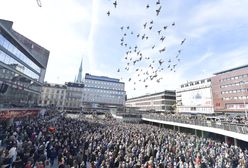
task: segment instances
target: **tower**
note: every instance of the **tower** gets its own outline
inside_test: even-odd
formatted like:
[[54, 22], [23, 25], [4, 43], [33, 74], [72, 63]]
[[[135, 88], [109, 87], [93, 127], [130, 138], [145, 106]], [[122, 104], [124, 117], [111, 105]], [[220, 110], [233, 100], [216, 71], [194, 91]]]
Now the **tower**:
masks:
[[82, 61], [81, 59], [81, 64], [80, 65], [78, 74], [75, 82], [78, 83], [82, 83], [83, 82], [82, 77]]

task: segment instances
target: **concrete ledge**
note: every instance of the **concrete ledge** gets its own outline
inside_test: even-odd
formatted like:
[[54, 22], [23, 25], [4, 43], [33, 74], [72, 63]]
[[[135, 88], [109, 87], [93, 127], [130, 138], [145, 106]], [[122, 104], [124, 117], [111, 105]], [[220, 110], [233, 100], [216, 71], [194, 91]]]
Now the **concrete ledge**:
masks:
[[193, 129], [200, 130], [207, 132], [210, 132], [218, 134], [225, 136], [231, 137], [233, 138], [247, 142], [248, 142], [248, 134], [242, 134], [234, 132], [221, 129], [209, 127], [194, 125], [186, 124], [182, 123], [178, 123], [174, 122], [166, 121], [151, 119], [143, 117], [142, 116], [142, 120], [145, 121], [157, 123], [169, 125], [179, 126], [180, 127], [189, 128]]

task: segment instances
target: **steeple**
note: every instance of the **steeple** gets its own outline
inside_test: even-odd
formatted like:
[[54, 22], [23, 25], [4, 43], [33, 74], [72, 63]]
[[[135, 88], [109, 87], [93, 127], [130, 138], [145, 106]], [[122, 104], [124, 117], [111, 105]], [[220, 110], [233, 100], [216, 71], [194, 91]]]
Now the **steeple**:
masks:
[[81, 60], [81, 63], [79, 69], [78, 75], [76, 79], [76, 83], [82, 83], [83, 82], [82, 77], [82, 61], [84, 60]]

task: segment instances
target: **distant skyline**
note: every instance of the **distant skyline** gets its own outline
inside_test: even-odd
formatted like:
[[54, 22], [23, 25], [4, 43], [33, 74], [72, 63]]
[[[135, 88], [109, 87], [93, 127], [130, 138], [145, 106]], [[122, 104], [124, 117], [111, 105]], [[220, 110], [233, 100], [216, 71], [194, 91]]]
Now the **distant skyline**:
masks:
[[[114, 0], [54, 0], [50, 1], [46, 0], [41, 0], [42, 6], [39, 8], [35, 0], [18, 1], [19, 0], [2, 0], [0, 8], [0, 18], [14, 22], [13, 29], [49, 50], [50, 54], [45, 81], [55, 83], [73, 82], [80, 66], [81, 61], [83, 58], [83, 74], [88, 73], [95, 75], [112, 77], [121, 79], [125, 84], [126, 91], [129, 98], [170, 89], [175, 90], [182, 84], [187, 82], [210, 77], [213, 73], [229, 69], [248, 64], [248, 10], [247, 12], [248, 1], [226, 0], [190, 0], [186, 1], [174, 0], [160, 0], [162, 7], [159, 16], [156, 16], [155, 9], [157, 9], [156, 0], [117, 0], [118, 4], [116, 9], [113, 5]], [[138, 83], [135, 90], [132, 82], [128, 82], [129, 77], [135, 78], [135, 68], [131, 68], [128, 72], [123, 70], [125, 66], [125, 51], [119, 43], [123, 33], [119, 27], [128, 25], [135, 34], [144, 33], [143, 24], [149, 20], [154, 20], [154, 28], [157, 32], [160, 26], [169, 25], [175, 21], [175, 27], [169, 27], [165, 35], [166, 37], [165, 43], [167, 47], [163, 58], [173, 58], [179, 48], [183, 49], [175, 72], [165, 71], [161, 74], [163, 78], [160, 83], [152, 81], [146, 82], [148, 88], [144, 88], [144, 83]], [[143, 49], [145, 55], [155, 59], [156, 54], [146, 47], [154, 44], [158, 45], [158, 39], [157, 41], [152, 33], [149, 38], [148, 42], [139, 41], [132, 39], [129, 42], [137, 45]], [[182, 47], [180, 45], [181, 41], [186, 37], [186, 40]], [[147, 4], [150, 4], [149, 10], [145, 8]], [[118, 74], [117, 70], [118, 68], [122, 69]], [[107, 11], [110, 11], [110, 16], [107, 15]]]

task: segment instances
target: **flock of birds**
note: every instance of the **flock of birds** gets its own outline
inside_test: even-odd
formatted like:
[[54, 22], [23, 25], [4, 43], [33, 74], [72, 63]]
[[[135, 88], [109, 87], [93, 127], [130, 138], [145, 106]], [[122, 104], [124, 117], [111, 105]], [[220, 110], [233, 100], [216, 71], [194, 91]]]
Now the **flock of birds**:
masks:
[[[126, 65], [124, 69], [118, 68], [117, 72], [125, 71], [129, 71], [133, 70], [135, 74], [133, 78], [129, 77], [128, 81], [133, 82], [134, 90], [136, 90], [136, 86], [139, 82], [143, 82], [144, 87], [147, 88], [148, 86], [148, 81], [155, 81], [159, 84], [162, 79], [162, 72], [166, 70], [176, 72], [176, 68], [181, 59], [180, 56], [182, 49], [182, 47], [186, 40], [186, 38], [182, 39], [181, 43], [179, 44], [180, 48], [177, 51], [174, 57], [171, 58], [164, 55], [167, 50], [165, 43], [167, 37], [164, 34], [167, 29], [177, 26], [176, 25], [175, 21], [168, 25], [164, 25], [156, 30], [155, 21], [152, 19], [143, 23], [142, 28], [143, 28], [142, 33], [135, 33], [131, 28], [131, 26], [121, 26], [120, 29], [122, 33], [122, 37], [120, 39], [120, 46], [124, 48], [125, 52], [124, 60], [126, 61]], [[155, 11], [156, 17], [159, 17], [162, 7], [160, 0], [157, 0], [154, 5], [155, 7]], [[144, 48], [138, 46], [137, 44], [142, 45], [142, 43], [147, 43], [145, 42], [150, 39], [155, 39], [155, 43], [154, 43], [149, 47]], [[155, 53], [157, 56], [155, 57], [151, 55], [149, 56], [145, 56], [147, 50], [151, 50], [154, 56]], [[118, 4], [117, 0], [113, 1], [113, 7], [117, 8]], [[133, 45], [129, 43], [130, 39], [133, 41], [137, 41], [140, 42]], [[148, 3], [145, 7], [146, 9], [150, 9], [152, 5]], [[106, 12], [109, 17], [111, 14], [110, 10]]]

